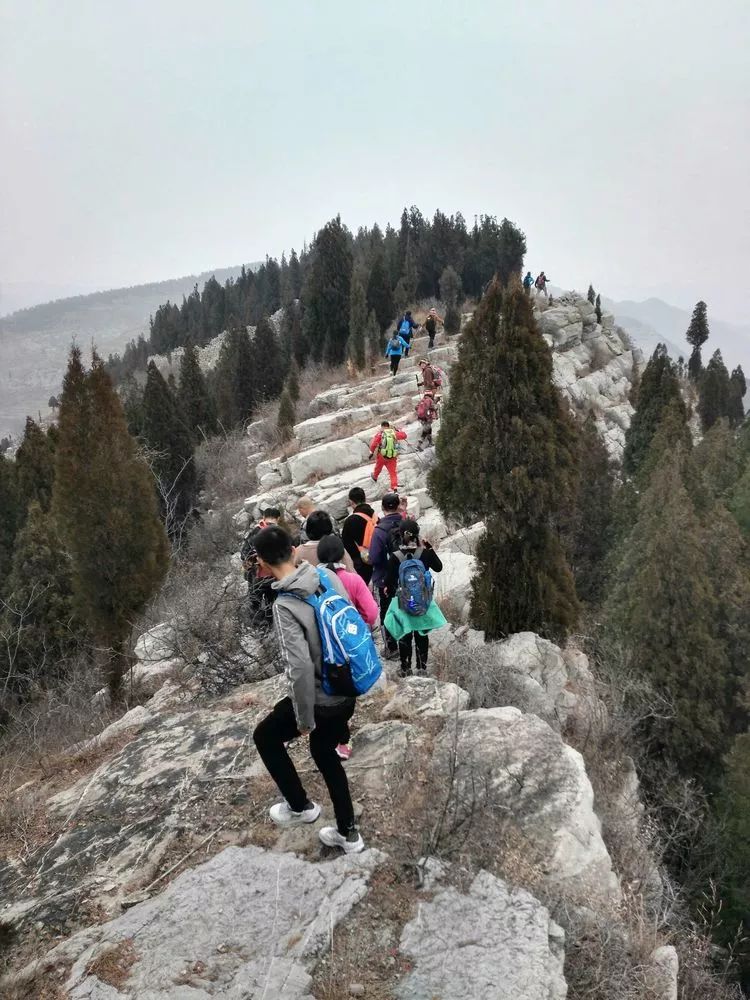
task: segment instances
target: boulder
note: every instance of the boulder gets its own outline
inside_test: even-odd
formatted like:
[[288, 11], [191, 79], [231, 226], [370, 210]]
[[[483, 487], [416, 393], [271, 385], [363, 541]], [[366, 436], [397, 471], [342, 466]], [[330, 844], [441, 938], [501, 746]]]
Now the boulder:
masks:
[[501, 841], [508, 836], [506, 863], [510, 864], [509, 851], [518, 851], [518, 859], [550, 890], [561, 894], [574, 903], [612, 910], [620, 903], [621, 893], [601, 832], [601, 825], [593, 805], [593, 793], [581, 755], [563, 741], [559, 735], [535, 715], [525, 715], [514, 707], [460, 711], [455, 726], [448, 723], [435, 745], [433, 760], [436, 782], [456, 763], [453, 778], [458, 813], [480, 814], [487, 827], [481, 835]]
[[[435, 574], [435, 597], [448, 618], [455, 618], [459, 622], [467, 621], [469, 616], [471, 593], [471, 582], [476, 570], [476, 560], [474, 556], [459, 552], [446, 552], [441, 558], [443, 565], [442, 572]], [[430, 537], [423, 523], [422, 528], [425, 537]]]
[[511, 635], [507, 640], [491, 644], [490, 648], [499, 667], [520, 676], [523, 686], [525, 702], [523, 708], [543, 717], [547, 721], [562, 726], [567, 722], [568, 716], [576, 704], [576, 695], [570, 690], [568, 671], [563, 653], [557, 646], [531, 632], [522, 632]]
[[265, 444], [266, 435], [270, 427], [270, 422], [266, 419], [260, 419], [249, 424], [246, 430], [247, 435], [251, 443], [259, 445]]
[[239, 533], [244, 534], [249, 528], [251, 518], [249, 512], [243, 509], [233, 516], [233, 522], [238, 532]]
[[485, 527], [484, 522], [477, 522], [477, 523], [452, 534], [443, 539], [440, 546], [441, 558], [443, 553], [450, 552], [461, 552], [470, 555], [475, 555], [478, 543], [485, 531]]
[[343, 430], [344, 434], [349, 423], [372, 419], [374, 415], [373, 409], [370, 405], [357, 408], [353, 408], [325, 413], [298, 423], [294, 427], [294, 434], [303, 446], [307, 446], [341, 436]]
[[352, 756], [347, 765], [347, 772], [350, 776], [358, 798], [363, 796], [392, 799], [406, 769], [411, 766], [416, 748], [423, 742], [424, 734], [415, 727], [402, 721], [389, 720], [379, 723], [367, 724], [356, 730], [352, 743]]
[[177, 632], [173, 624], [165, 622], [153, 627], [141, 635], [136, 642], [134, 652], [137, 659], [143, 662], [153, 662], [173, 658], [178, 650]]
[[649, 996], [656, 1000], [677, 1000], [678, 996], [679, 959], [676, 949], [671, 945], [658, 946], [651, 954], [646, 971], [646, 982], [650, 991]]
[[412, 970], [396, 985], [395, 994], [400, 1000], [423, 1000], [440, 997], [452, 1000], [477, 1000], [490, 997], [494, 1000], [565, 1000], [567, 988], [563, 974], [564, 954], [564, 934], [541, 903], [523, 889], [511, 889], [505, 882], [482, 870], [465, 893], [449, 888], [439, 890], [432, 899], [421, 903], [417, 916], [404, 926], [400, 944], [401, 951], [413, 962]]
[[307, 483], [313, 476], [321, 479], [334, 473], [362, 465], [368, 455], [368, 447], [354, 436], [336, 441], [328, 442], [289, 457], [288, 463], [292, 484]]
[[260, 484], [263, 477], [273, 474], [278, 476], [279, 483], [289, 482], [290, 478], [286, 460], [281, 458], [269, 459], [259, 462], [256, 466], [256, 475]]
[[179, 657], [169, 659], [136, 663], [129, 672], [126, 678], [126, 685], [129, 677], [130, 684], [142, 694], [153, 695], [162, 687], [166, 680], [171, 679], [179, 675], [185, 665], [184, 661]]
[[280, 474], [276, 472], [269, 472], [259, 478], [259, 485], [262, 489], [267, 490], [274, 489], [282, 485], [284, 480]]
[[[329, 948], [333, 930], [366, 894], [368, 881], [383, 857], [375, 850], [314, 864], [289, 853], [274, 853], [252, 846], [244, 848], [229, 847], [203, 864], [178, 876], [161, 894], [139, 903], [109, 922], [81, 931], [47, 955], [44, 963], [48, 968], [60, 961], [73, 962], [65, 987], [70, 1000], [116, 1000], [121, 997], [164, 998], [221, 996], [262, 1000], [311, 1000], [309, 972], [320, 955]], [[91, 963], [127, 948], [131, 964], [120, 985], [109, 985], [96, 976]]]
[[455, 684], [441, 682], [431, 677], [407, 677], [397, 686], [394, 694], [381, 711], [381, 717], [385, 719], [394, 718], [410, 719], [426, 717], [449, 717], [468, 707], [470, 694]]

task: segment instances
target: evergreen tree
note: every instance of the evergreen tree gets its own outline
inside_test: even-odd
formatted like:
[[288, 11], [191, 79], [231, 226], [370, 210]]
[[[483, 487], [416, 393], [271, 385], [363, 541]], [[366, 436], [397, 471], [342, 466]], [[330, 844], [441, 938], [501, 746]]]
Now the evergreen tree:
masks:
[[444, 327], [447, 335], [454, 335], [460, 332], [461, 316], [458, 304], [462, 296], [461, 278], [452, 267], [448, 265], [443, 272], [439, 281], [441, 299], [446, 305], [446, 313], [444, 319]]
[[309, 354], [309, 345], [303, 332], [301, 303], [296, 299], [285, 308], [281, 323], [281, 344], [284, 355], [294, 360], [299, 367], [303, 366]]
[[601, 324], [602, 320], [601, 295], [597, 293], [595, 301], [595, 308], [597, 323]]
[[401, 314], [409, 305], [415, 301], [418, 281], [417, 260], [413, 238], [409, 235], [406, 244], [403, 269], [394, 293], [394, 303], [397, 314]]
[[484, 519], [488, 530], [478, 549], [478, 572], [474, 581], [473, 620], [491, 638], [528, 629], [560, 637], [576, 622], [578, 609], [571, 573], [567, 568], [556, 528], [565, 510], [569, 510], [577, 483], [577, 430], [552, 381], [552, 356], [536, 327], [530, 302], [517, 281], [504, 291], [497, 280], [491, 284], [461, 340], [458, 359], [452, 370], [451, 393], [444, 409], [441, 431], [437, 441], [437, 462], [430, 474], [430, 489], [443, 513], [467, 525]]
[[684, 405], [680, 394], [679, 383], [673, 363], [669, 357], [665, 346], [660, 344], [656, 348], [643, 373], [639, 384], [635, 413], [625, 436], [625, 446], [623, 458], [623, 469], [626, 475], [632, 476], [636, 474], [647, 454], [655, 433], [667, 407], [673, 400], [684, 410]]
[[596, 299], [596, 294], [592, 284], [590, 284], [588, 288], [587, 294], [587, 298], [590, 304], [595, 305]]
[[128, 374], [122, 380], [118, 390], [123, 406], [129, 432], [135, 437], [141, 436], [143, 426], [143, 391], [133, 374]]
[[0, 657], [1, 685], [24, 695], [32, 684], [43, 682], [60, 673], [66, 660], [79, 648], [85, 636], [85, 629], [75, 610], [74, 604], [71, 562], [60, 541], [51, 514], [43, 512], [37, 501], [31, 501], [26, 522], [17, 539], [0, 630], [8, 638]]
[[286, 383], [286, 388], [293, 403], [296, 404], [300, 396], [299, 369], [296, 361], [293, 357], [289, 367]]
[[699, 400], [697, 408], [703, 430], [707, 431], [718, 420], [724, 417], [729, 418], [731, 407], [731, 395], [729, 374], [724, 364], [720, 350], [716, 350], [704, 371], [698, 383]]
[[732, 371], [730, 379], [729, 408], [728, 416], [730, 425], [736, 428], [742, 424], [745, 418], [744, 401], [744, 397], [747, 390], [747, 385], [742, 366], [738, 366]]
[[277, 421], [277, 431], [283, 443], [289, 440], [293, 437], [293, 430], [296, 419], [295, 405], [288, 384], [281, 395], [279, 406]]
[[258, 401], [264, 401], [274, 399], [279, 395], [283, 387], [285, 363], [279, 338], [273, 325], [268, 317], [264, 316], [260, 320], [256, 328], [253, 340], [253, 356], [255, 360], [255, 379], [256, 393]]
[[214, 393], [216, 401], [218, 419], [223, 429], [231, 429], [241, 425], [250, 418], [256, 404], [253, 348], [246, 328], [235, 327], [228, 331], [221, 346], [218, 360], [214, 373]]
[[17, 482], [21, 505], [22, 518], [30, 503], [36, 501], [46, 512], [50, 505], [55, 474], [54, 437], [44, 432], [32, 418], [27, 416], [24, 435], [16, 454], [16, 462]]
[[570, 559], [578, 596], [588, 604], [597, 604], [603, 599], [606, 576], [606, 563], [614, 537], [613, 525], [614, 513], [614, 477], [607, 450], [593, 418], [589, 416], [581, 425], [578, 444], [580, 481], [570, 525]]
[[707, 307], [705, 302], [699, 301], [694, 308], [692, 316], [686, 335], [686, 340], [694, 347], [688, 363], [688, 372], [691, 379], [696, 380], [700, 377], [702, 369], [701, 347], [707, 340], [709, 336], [709, 328], [707, 318]]
[[177, 394], [177, 407], [184, 419], [193, 441], [198, 441], [217, 432], [216, 408], [205, 378], [200, 368], [197, 349], [189, 342], [185, 348], [180, 362], [179, 383]]
[[525, 253], [527, 248], [525, 234], [509, 220], [505, 217], [499, 226], [498, 239], [498, 257], [497, 272], [502, 284], [506, 285], [515, 277], [520, 280]]
[[60, 536], [72, 559], [75, 604], [99, 645], [111, 650], [106, 672], [111, 692], [116, 693], [127, 665], [126, 642], [134, 621], [160, 584], [167, 569], [169, 548], [163, 526], [159, 518], [152, 477], [128, 432], [121, 403], [100, 360], [96, 356], [90, 373], [84, 371], [78, 348], [72, 349], [61, 398], [55, 481], [52, 507]]
[[289, 260], [289, 289], [292, 299], [296, 300], [300, 298], [303, 282], [302, 265], [294, 249], [292, 249]]
[[385, 256], [382, 250], [377, 250], [374, 256], [367, 286], [367, 304], [368, 312], [373, 310], [382, 333], [386, 330], [395, 316], [395, 308], [389, 275], [386, 268]]
[[728, 506], [745, 538], [750, 541], [750, 466], [749, 464], [731, 492]]
[[381, 359], [384, 349], [382, 341], [382, 332], [374, 310], [370, 310], [369, 313], [365, 333], [365, 337], [367, 360], [371, 366], [377, 364]]
[[[727, 757], [720, 807], [722, 837], [720, 847], [721, 856], [724, 866], [720, 898], [725, 902], [723, 938], [727, 944], [731, 943], [742, 924], [746, 932], [750, 918], [750, 733], [744, 733], [737, 736]], [[750, 973], [750, 959], [746, 953], [742, 957], [745, 980]]]
[[703, 532], [682, 479], [682, 448], [665, 451], [638, 505], [638, 517], [615, 575], [606, 615], [625, 641], [635, 671], [648, 678], [674, 714], [656, 709], [646, 725], [654, 754], [666, 753], [685, 776], [715, 776], [726, 745], [726, 722], [730, 708], [728, 690], [731, 678], [731, 664], [715, 630], [719, 604], [707, 571]]
[[17, 472], [16, 463], [0, 453], [0, 532], [0, 599], [5, 591], [10, 571], [16, 534], [22, 520], [22, 514], [17, 482]]
[[173, 395], [155, 364], [152, 360], [148, 367], [143, 402], [144, 415], [142, 436], [150, 451], [150, 464], [156, 481], [161, 513], [170, 536], [181, 534], [194, 501], [196, 486], [196, 471], [191, 437], [184, 416], [179, 410]]
[[349, 327], [350, 333], [347, 348], [348, 355], [355, 368], [360, 371], [364, 369], [366, 361], [365, 329], [368, 317], [365, 291], [359, 276], [355, 274], [352, 279], [349, 314]]
[[352, 259], [347, 232], [338, 217], [322, 228], [316, 237], [309, 270], [302, 296], [305, 308], [303, 319], [303, 333], [309, 344], [313, 359], [331, 365], [338, 365], [344, 361], [349, 333], [349, 311], [351, 287]]

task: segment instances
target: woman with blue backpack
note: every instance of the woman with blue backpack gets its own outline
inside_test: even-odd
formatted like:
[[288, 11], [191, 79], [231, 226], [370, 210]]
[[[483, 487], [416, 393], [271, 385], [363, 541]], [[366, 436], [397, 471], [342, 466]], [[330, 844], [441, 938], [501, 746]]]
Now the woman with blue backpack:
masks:
[[394, 378], [397, 373], [400, 361], [404, 353], [408, 354], [409, 344], [403, 338], [397, 329], [392, 335], [388, 342], [385, 352], [385, 356], [390, 358], [390, 364], [391, 374]]
[[429, 648], [429, 632], [446, 624], [446, 620], [434, 599], [434, 581], [431, 573], [442, 571], [442, 562], [429, 542], [419, 538], [419, 525], [414, 520], [405, 519], [400, 528], [400, 539], [387, 564], [385, 578], [385, 591], [391, 599], [385, 619], [385, 628], [398, 642], [402, 677], [412, 675], [412, 645], [416, 650], [416, 674], [425, 674]]

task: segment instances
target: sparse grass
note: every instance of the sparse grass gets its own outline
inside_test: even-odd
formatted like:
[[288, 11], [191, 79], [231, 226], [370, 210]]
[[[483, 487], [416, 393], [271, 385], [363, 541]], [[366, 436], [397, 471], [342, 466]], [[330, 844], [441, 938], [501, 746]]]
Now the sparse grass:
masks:
[[110, 986], [119, 987], [125, 985], [129, 977], [131, 968], [137, 960], [137, 956], [132, 939], [127, 938], [114, 945], [102, 946], [97, 957], [90, 962], [86, 968], [86, 974], [94, 976], [102, 982]]
[[209, 506], [215, 509], [222, 509], [241, 500], [252, 493], [256, 487], [254, 472], [248, 469], [247, 457], [254, 450], [243, 428], [238, 429], [204, 442], [196, 448], [195, 459], [199, 480], [202, 484]]

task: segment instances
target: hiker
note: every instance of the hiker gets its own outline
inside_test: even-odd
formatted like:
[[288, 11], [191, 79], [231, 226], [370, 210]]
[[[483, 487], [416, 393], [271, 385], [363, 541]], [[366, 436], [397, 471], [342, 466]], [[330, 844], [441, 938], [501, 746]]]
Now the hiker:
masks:
[[415, 331], [419, 328], [419, 324], [413, 319], [411, 311], [407, 310], [401, 319], [398, 324], [398, 333], [404, 339], [408, 345], [405, 354], [408, 357], [412, 339]]
[[319, 541], [317, 549], [317, 563], [334, 572], [344, 585], [349, 599], [368, 626], [372, 627], [376, 624], [378, 617], [378, 607], [368, 587], [358, 573], [347, 570], [344, 560], [345, 551], [343, 542], [340, 536], [332, 534], [326, 536]]
[[297, 505], [297, 509], [298, 515], [297, 519], [300, 526], [299, 535], [300, 533], [300, 542], [304, 543], [308, 541], [308, 537], [306, 531], [306, 521], [310, 514], [316, 509], [311, 497], [305, 495], [298, 500]]
[[425, 674], [429, 648], [429, 632], [446, 624], [446, 620], [433, 598], [434, 584], [430, 573], [442, 571], [442, 562], [428, 541], [419, 539], [419, 526], [415, 520], [404, 520], [401, 525], [400, 542], [388, 561], [384, 581], [388, 607], [384, 623], [387, 633], [397, 640], [400, 660], [400, 675], [404, 677], [412, 674], [412, 644], [416, 650], [416, 674]]
[[337, 825], [323, 828], [318, 833], [323, 845], [341, 847], [347, 854], [363, 851], [364, 844], [356, 825], [347, 777], [335, 747], [340, 744], [348, 744], [350, 737], [349, 725], [356, 703], [353, 696], [327, 693], [324, 689], [321, 635], [316, 610], [308, 603], [327, 581], [329, 590], [345, 598], [345, 587], [338, 578], [305, 562], [295, 568], [290, 540], [281, 528], [270, 526], [257, 535], [256, 546], [259, 562], [274, 578], [273, 587], [278, 596], [274, 604], [273, 617], [290, 691], [255, 728], [253, 738], [260, 757], [284, 798], [270, 808], [270, 817], [277, 825], [285, 827], [317, 821], [321, 811], [320, 806], [309, 799], [285, 745], [299, 736], [309, 736], [309, 750], [315, 765], [325, 781], [333, 806]]
[[405, 351], [408, 355], [409, 344], [396, 330], [389, 340], [385, 352], [385, 356], [390, 358], [390, 364], [391, 374], [394, 378], [397, 372], [402, 355]]
[[[313, 566], [317, 565], [318, 559], [317, 552], [318, 542], [327, 535], [334, 533], [333, 523], [329, 514], [321, 510], [314, 510], [308, 517], [305, 525], [308, 541], [298, 546], [295, 550], [294, 557], [295, 565], [299, 566], [303, 560], [308, 562]], [[347, 570], [354, 572], [354, 564], [349, 554], [345, 552], [344, 561]]]
[[373, 570], [372, 580], [373, 590], [377, 591], [380, 605], [380, 620], [383, 631], [383, 638], [387, 659], [395, 656], [397, 648], [396, 640], [388, 633], [384, 623], [390, 600], [386, 592], [384, 582], [389, 559], [398, 541], [393, 529], [399, 529], [403, 522], [399, 508], [401, 499], [396, 492], [384, 494], [381, 503], [383, 513], [374, 530], [370, 547], [370, 560]]
[[379, 432], [375, 434], [370, 444], [370, 452], [369, 457], [371, 461], [377, 450], [377, 457], [375, 467], [371, 476], [372, 480], [376, 483], [384, 466], [387, 470], [390, 478], [390, 486], [393, 491], [398, 490], [397, 461], [397, 456], [399, 448], [398, 442], [407, 438], [406, 432], [397, 428], [392, 427], [388, 421], [383, 421]]
[[432, 424], [437, 417], [438, 413], [434, 398], [434, 392], [428, 389], [416, 407], [416, 414], [421, 426], [421, 433], [419, 443], [416, 450], [421, 451], [428, 447], [432, 446]]
[[537, 291], [537, 294], [543, 294], [548, 298], [548, 294], [546, 287], [549, 279], [546, 276], [544, 271], [541, 271], [537, 277], [535, 283], [535, 287]]
[[530, 295], [532, 286], [534, 285], [534, 279], [530, 271], [528, 271], [523, 279], [523, 286], [525, 291], [527, 295]]
[[417, 377], [418, 387], [434, 392], [440, 389], [442, 385], [442, 372], [431, 364], [427, 359], [421, 358], [418, 362], [422, 379], [421, 383]]
[[434, 306], [430, 311], [425, 321], [424, 326], [428, 335], [428, 349], [433, 349], [438, 323], [444, 326], [444, 319], [439, 316]]
[[261, 569], [258, 563], [255, 540], [263, 529], [271, 525], [277, 525], [281, 517], [281, 511], [277, 508], [268, 507], [262, 511], [260, 520], [248, 532], [243, 540], [240, 550], [244, 578], [248, 585], [246, 608], [249, 613], [251, 623], [262, 626], [270, 626], [272, 606], [276, 596], [271, 587], [272, 576]]
[[360, 487], [353, 487], [348, 494], [349, 503], [348, 507], [349, 513], [342, 526], [341, 537], [345, 549], [353, 561], [355, 572], [369, 585], [373, 571], [369, 559], [369, 545], [372, 533], [377, 520], [374, 510], [366, 501], [365, 491]]

